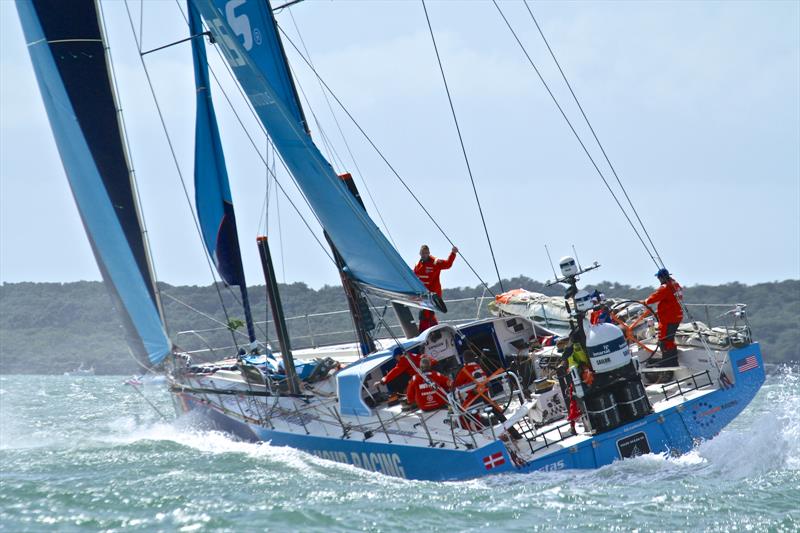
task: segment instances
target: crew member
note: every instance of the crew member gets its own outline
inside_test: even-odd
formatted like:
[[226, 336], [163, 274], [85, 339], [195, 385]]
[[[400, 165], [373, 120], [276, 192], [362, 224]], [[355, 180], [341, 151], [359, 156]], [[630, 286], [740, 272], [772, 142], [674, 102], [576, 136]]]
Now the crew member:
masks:
[[[486, 381], [486, 374], [478, 361], [478, 357], [474, 351], [468, 349], [463, 352], [464, 365], [456, 376], [454, 386], [459, 387], [482, 383]], [[479, 394], [475, 389], [468, 391], [461, 407], [467, 408], [488, 402], [497, 419], [503, 423], [507, 420], [501, 408], [488, 397], [488, 391]], [[479, 431], [484, 425], [479, 416], [473, 408], [470, 415], [461, 417], [461, 428]], [[511, 427], [508, 431], [512, 438], [516, 440], [523, 438], [515, 428]]]
[[464, 365], [456, 376], [455, 385], [457, 387], [470, 384], [485, 377], [485, 372], [478, 362], [478, 358], [474, 351], [466, 349], [463, 354]]
[[409, 383], [406, 392], [407, 400], [409, 404], [416, 404], [422, 411], [430, 411], [438, 409], [447, 404], [447, 391], [451, 385], [450, 379], [436, 371], [431, 370], [431, 359], [425, 355], [421, 360], [420, 365], [420, 373], [415, 374]]
[[[458, 252], [458, 248], [454, 246], [449, 256], [446, 260], [438, 259], [430, 254], [429, 245], [422, 245], [420, 249], [420, 259], [414, 268], [414, 272], [428, 290], [436, 294], [441, 298], [443, 294], [440, 279], [440, 275], [441, 271], [451, 268]], [[438, 321], [434, 312], [427, 310], [421, 310], [419, 318], [419, 329], [420, 333], [433, 326], [437, 325]]]
[[661, 286], [644, 301], [647, 305], [657, 304], [657, 315], [659, 322], [659, 342], [662, 354], [661, 361], [662, 365], [674, 364], [678, 354], [678, 350], [674, 338], [683, 317], [681, 302], [683, 296], [681, 287], [671, 276], [667, 268], [660, 268], [656, 274]]
[[595, 325], [603, 323], [612, 323], [611, 313], [606, 301], [605, 295], [596, 290], [592, 297], [594, 306], [590, 316], [590, 321], [591, 325]]
[[[397, 361], [396, 365], [374, 385], [387, 385], [402, 375], [406, 375], [410, 377], [414, 376], [416, 372], [415, 368], [419, 368], [421, 364], [422, 355], [411, 352], [403, 352], [402, 347], [396, 347], [393, 354]], [[433, 364], [438, 363], [434, 359]]]

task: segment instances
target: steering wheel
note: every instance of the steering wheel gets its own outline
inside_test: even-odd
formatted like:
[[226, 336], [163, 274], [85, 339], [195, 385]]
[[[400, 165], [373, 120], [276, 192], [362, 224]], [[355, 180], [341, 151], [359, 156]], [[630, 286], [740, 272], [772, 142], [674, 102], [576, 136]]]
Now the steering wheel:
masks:
[[513, 394], [511, 394], [508, 402], [505, 407], [501, 407], [490, 397], [489, 390], [489, 385], [492, 379], [505, 372], [505, 369], [499, 368], [487, 377], [474, 379], [471, 375], [470, 378], [475, 385], [475, 388], [469, 392], [474, 393], [472, 397], [464, 400], [461, 407], [466, 411], [476, 400], [481, 399], [490, 406], [503, 413], [509, 408]]
[[[611, 318], [622, 330], [626, 338], [629, 342], [635, 344], [645, 351], [650, 354], [649, 358], [659, 349], [659, 345], [654, 349], [647, 346], [635, 336], [635, 329], [642, 324], [646, 318], [656, 315], [654, 310], [647, 304], [643, 301], [629, 300], [624, 300], [615, 304], [609, 308]], [[644, 312], [632, 320], [627, 321], [620, 316], [623, 312], [634, 304], [638, 304], [645, 308]]]

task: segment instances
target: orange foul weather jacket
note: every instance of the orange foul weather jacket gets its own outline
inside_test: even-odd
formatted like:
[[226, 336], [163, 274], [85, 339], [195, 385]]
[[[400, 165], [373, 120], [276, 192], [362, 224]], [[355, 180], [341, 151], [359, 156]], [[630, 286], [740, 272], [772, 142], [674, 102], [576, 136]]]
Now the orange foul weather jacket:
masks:
[[408, 403], [412, 404], [415, 403], [422, 411], [429, 411], [437, 409], [443, 406], [447, 403], [446, 392], [451, 386], [450, 380], [445, 376], [435, 371], [426, 372], [427, 382], [421, 375], [416, 374], [409, 383], [407, 389], [406, 394]]
[[418, 261], [414, 268], [414, 272], [428, 290], [442, 296], [442, 289], [440, 281], [440, 275], [441, 271], [451, 268], [456, 258], [456, 253], [451, 252], [449, 256], [446, 260], [438, 259], [431, 255], [427, 262]]
[[682, 287], [674, 280], [671, 279], [663, 284], [652, 294], [644, 301], [647, 305], [658, 304], [657, 313], [660, 324], [672, 324], [681, 323], [683, 316], [680, 300], [682, 300]]
[[[391, 382], [401, 375], [405, 374], [411, 376], [413, 376], [416, 372], [415, 367], [419, 368], [423, 355], [411, 353], [408, 353], [399, 357], [396, 364], [381, 380], [382, 383], [387, 384]], [[438, 360], [432, 359], [432, 364], [436, 364]], [[414, 366], [409, 363], [409, 357]]]
[[471, 384], [485, 377], [485, 374], [482, 368], [479, 364], [470, 362], [472, 363], [466, 363], [456, 376], [455, 382], [455, 386], [458, 387]]

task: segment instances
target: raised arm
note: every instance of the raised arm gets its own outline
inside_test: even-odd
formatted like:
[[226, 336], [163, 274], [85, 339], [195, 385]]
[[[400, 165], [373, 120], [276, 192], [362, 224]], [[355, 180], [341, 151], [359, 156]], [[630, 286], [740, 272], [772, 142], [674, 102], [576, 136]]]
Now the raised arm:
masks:
[[455, 260], [457, 255], [458, 249], [457, 247], [453, 247], [450, 254], [446, 260], [440, 260], [442, 259], [437, 260], [437, 265], [442, 270], [451, 268]]

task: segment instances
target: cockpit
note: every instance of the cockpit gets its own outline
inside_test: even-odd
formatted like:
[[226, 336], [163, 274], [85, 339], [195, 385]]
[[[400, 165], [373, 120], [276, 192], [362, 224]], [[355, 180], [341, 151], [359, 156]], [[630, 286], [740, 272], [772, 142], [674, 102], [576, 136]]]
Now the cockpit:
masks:
[[500, 317], [476, 321], [457, 328], [446, 324], [437, 325], [414, 338], [403, 341], [359, 361], [340, 371], [337, 376], [337, 385], [341, 415], [354, 416], [372, 416], [374, 407], [404, 393], [410, 375], [398, 376], [385, 386], [379, 384], [380, 380], [391, 372], [399, 363], [404, 354], [424, 355], [435, 361], [433, 369], [452, 378], [463, 365], [462, 355], [467, 349], [479, 354], [482, 366], [489, 373], [501, 368], [506, 369], [515, 366], [521, 356], [527, 356], [530, 339], [538, 335], [546, 335], [552, 333], [522, 317]]

